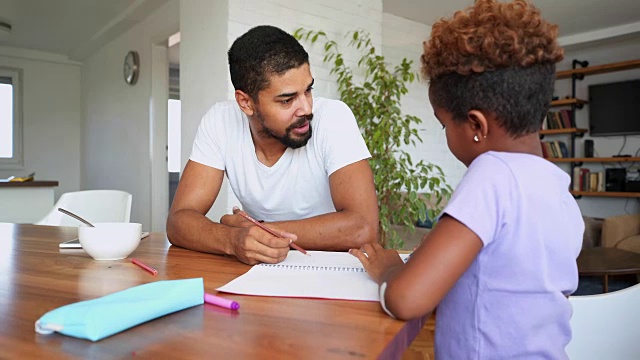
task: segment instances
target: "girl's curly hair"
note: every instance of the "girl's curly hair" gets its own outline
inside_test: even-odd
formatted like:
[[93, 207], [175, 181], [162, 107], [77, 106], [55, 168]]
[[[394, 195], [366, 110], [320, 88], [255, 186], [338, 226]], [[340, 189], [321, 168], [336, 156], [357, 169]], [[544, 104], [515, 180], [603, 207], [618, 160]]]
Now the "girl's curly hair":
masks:
[[441, 75], [454, 72], [463, 75], [514, 66], [525, 68], [537, 64], [548, 63], [552, 64], [563, 60], [563, 50], [556, 42], [558, 27], [543, 20], [537, 8], [523, 0], [517, 0], [511, 3], [499, 3], [493, 0], [479, 0], [465, 12], [458, 10], [450, 20], [442, 19], [433, 25], [430, 41], [424, 43], [424, 53], [422, 57], [422, 75], [427, 79], [434, 79]]
[[423, 78], [429, 80], [435, 105], [443, 107], [454, 115], [454, 119], [462, 121], [469, 110], [476, 109], [488, 111], [495, 114], [499, 122], [513, 135], [521, 135], [539, 130], [543, 118], [546, 114], [553, 92], [555, 63], [563, 59], [563, 50], [556, 42], [558, 27], [543, 20], [538, 8], [523, 0], [518, 0], [508, 3], [500, 3], [494, 0], [477, 0], [475, 4], [464, 11], [457, 11], [451, 19], [442, 19], [433, 25], [430, 39], [424, 42], [424, 52], [421, 58]]

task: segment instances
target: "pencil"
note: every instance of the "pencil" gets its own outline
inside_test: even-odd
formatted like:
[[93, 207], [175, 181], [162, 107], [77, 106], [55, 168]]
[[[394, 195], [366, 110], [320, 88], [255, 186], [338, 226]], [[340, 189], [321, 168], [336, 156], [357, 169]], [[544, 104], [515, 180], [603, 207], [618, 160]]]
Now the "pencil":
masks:
[[[281, 237], [281, 236], [258, 221], [254, 219], [243, 211], [239, 211], [238, 213], [239, 215], [255, 224], [257, 226], [266, 231], [272, 235], [277, 237]], [[304, 254], [307, 254], [306, 250], [305, 250], [293, 242], [292, 241], [289, 245], [293, 248], [299, 251]]]
[[138, 266], [152, 274], [154, 276], [158, 274], [158, 271], [152, 267], [149, 266], [145, 264], [134, 258], [132, 259], [132, 263]]

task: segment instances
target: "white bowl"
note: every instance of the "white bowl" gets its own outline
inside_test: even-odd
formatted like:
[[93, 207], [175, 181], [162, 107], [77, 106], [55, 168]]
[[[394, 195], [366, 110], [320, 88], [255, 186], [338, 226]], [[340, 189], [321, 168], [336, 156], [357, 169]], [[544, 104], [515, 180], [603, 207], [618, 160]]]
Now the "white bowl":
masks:
[[141, 229], [142, 227], [140, 223], [117, 223], [93, 223], [95, 227], [81, 226], [78, 229], [78, 237], [83, 249], [92, 257], [97, 260], [116, 260], [123, 259], [130, 255], [138, 246], [141, 240]]

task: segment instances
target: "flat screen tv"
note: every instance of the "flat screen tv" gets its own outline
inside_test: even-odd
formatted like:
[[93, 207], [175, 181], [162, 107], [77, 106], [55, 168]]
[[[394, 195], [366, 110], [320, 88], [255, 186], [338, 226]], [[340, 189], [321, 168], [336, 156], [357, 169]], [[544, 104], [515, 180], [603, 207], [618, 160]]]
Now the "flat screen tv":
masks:
[[601, 136], [624, 135], [640, 134], [640, 80], [628, 81], [604, 84], [593, 85], [589, 86], [589, 130], [591, 136]]

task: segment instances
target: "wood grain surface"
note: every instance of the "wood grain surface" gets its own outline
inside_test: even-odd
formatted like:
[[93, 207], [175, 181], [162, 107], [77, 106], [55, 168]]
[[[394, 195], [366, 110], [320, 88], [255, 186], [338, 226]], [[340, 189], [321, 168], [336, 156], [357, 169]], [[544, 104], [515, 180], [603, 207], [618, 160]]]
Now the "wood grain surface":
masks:
[[[58, 334], [40, 335], [34, 332], [35, 321], [48, 311], [74, 302], [92, 299], [141, 284], [162, 280], [203, 277], [206, 292], [216, 293], [215, 289], [244, 273], [250, 268], [231, 257], [199, 253], [170, 245], [164, 233], [151, 233], [128, 259], [113, 261], [95, 261], [82, 250], [58, 249], [58, 243], [77, 237], [77, 228], [28, 225], [0, 224], [0, 358], [181, 358], [252, 359], [267, 358], [290, 359], [347, 359], [400, 358], [421, 328], [425, 319], [404, 322], [392, 319], [382, 312], [378, 303], [349, 301], [266, 297], [218, 294], [241, 303], [240, 311], [236, 312], [208, 304], [194, 307], [156, 319], [97, 342], [79, 339]], [[130, 262], [132, 256], [159, 270], [155, 277]]]

